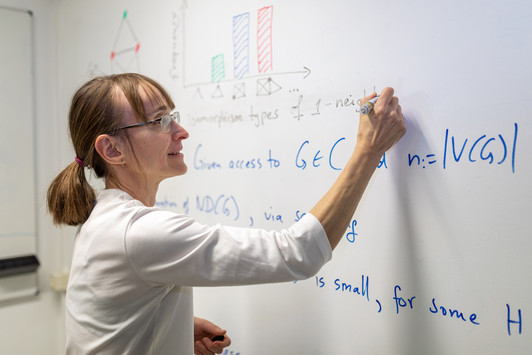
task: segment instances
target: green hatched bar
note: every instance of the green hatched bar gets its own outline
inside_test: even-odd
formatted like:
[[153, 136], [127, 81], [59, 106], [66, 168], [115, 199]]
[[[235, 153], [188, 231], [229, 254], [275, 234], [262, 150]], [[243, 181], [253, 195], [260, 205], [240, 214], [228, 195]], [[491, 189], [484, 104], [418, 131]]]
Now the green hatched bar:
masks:
[[220, 54], [212, 58], [211, 65], [211, 78], [212, 82], [220, 82], [225, 76], [225, 75], [224, 55]]

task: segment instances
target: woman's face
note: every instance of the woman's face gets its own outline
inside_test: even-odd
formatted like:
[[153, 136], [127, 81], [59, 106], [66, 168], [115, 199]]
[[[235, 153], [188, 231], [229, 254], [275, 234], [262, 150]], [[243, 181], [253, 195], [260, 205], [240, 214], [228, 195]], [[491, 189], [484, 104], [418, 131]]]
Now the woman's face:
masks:
[[[181, 151], [183, 148], [182, 141], [189, 136], [188, 132], [173, 120], [170, 126], [170, 131], [166, 133], [162, 132], [161, 125], [158, 123], [128, 129], [129, 140], [134, 151], [128, 150], [126, 154], [126, 163], [131, 170], [139, 174], [139, 178], [145, 179], [150, 183], [158, 183], [167, 178], [185, 174], [187, 170], [183, 155]], [[148, 120], [153, 120], [161, 117], [162, 115], [170, 113], [170, 108], [165, 105], [158, 106], [150, 101], [144, 90], [141, 89], [141, 96], [144, 103], [145, 110]], [[123, 121], [124, 125], [129, 125], [141, 122], [135, 116], [131, 107], [124, 94], [120, 91], [121, 97], [121, 104], [123, 111]]]

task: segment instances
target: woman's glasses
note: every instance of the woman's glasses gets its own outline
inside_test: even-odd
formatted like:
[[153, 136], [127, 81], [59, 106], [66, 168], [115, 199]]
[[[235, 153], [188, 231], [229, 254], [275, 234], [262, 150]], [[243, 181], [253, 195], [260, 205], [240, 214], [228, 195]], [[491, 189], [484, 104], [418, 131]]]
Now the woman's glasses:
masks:
[[153, 120], [136, 124], [121, 127], [115, 130], [114, 132], [121, 130], [130, 128], [139, 127], [152, 124], [160, 123], [162, 132], [166, 133], [170, 132], [171, 128], [171, 123], [173, 119], [178, 124], [180, 124], [180, 115], [178, 111], [171, 112], [173, 113], [163, 115], [163, 116]]

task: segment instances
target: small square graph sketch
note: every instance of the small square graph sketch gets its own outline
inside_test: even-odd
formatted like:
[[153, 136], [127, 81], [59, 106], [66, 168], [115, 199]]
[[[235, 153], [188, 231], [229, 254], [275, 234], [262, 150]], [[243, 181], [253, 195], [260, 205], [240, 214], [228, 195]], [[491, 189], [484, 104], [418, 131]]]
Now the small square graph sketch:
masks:
[[233, 99], [237, 99], [246, 97], [246, 84], [242, 82], [243, 83], [236, 83], [233, 87]]

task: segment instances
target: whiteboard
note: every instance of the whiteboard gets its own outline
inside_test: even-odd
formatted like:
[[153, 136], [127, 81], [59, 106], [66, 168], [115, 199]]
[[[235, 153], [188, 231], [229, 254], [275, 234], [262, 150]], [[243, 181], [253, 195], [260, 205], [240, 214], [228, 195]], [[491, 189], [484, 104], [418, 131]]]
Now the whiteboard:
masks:
[[332, 260], [313, 278], [293, 283], [226, 288], [196, 288], [195, 313], [226, 328], [234, 343], [224, 354], [527, 354], [532, 348], [530, 329], [532, 254], [530, 206], [532, 103], [529, 86], [532, 78], [532, 7], [526, 1], [447, 1], [438, 3], [419, 1], [230, 1], [162, 1], [152, 6], [140, 1], [59, 3], [59, 38], [64, 106], [75, 88], [92, 75], [120, 71], [113, 58], [119, 40], [129, 49], [128, 70], [148, 74], [163, 83], [173, 94], [190, 137], [183, 146], [189, 170], [188, 175], [163, 182], [156, 202], [161, 207], [190, 214], [201, 222], [274, 229], [286, 228], [316, 203], [337, 177], [351, 153], [356, 141], [358, 98], [392, 85], [400, 99], [407, 124], [406, 137], [384, 156]]
[[[0, 188], [2, 192], [0, 202], [0, 259], [36, 254], [36, 202], [35, 181], [33, 88], [33, 54], [32, 31], [32, 14], [27, 11], [0, 7], [0, 20], [2, 31], [0, 31], [0, 76], [0, 149]], [[37, 292], [36, 274], [23, 275], [0, 278], [0, 301]]]

